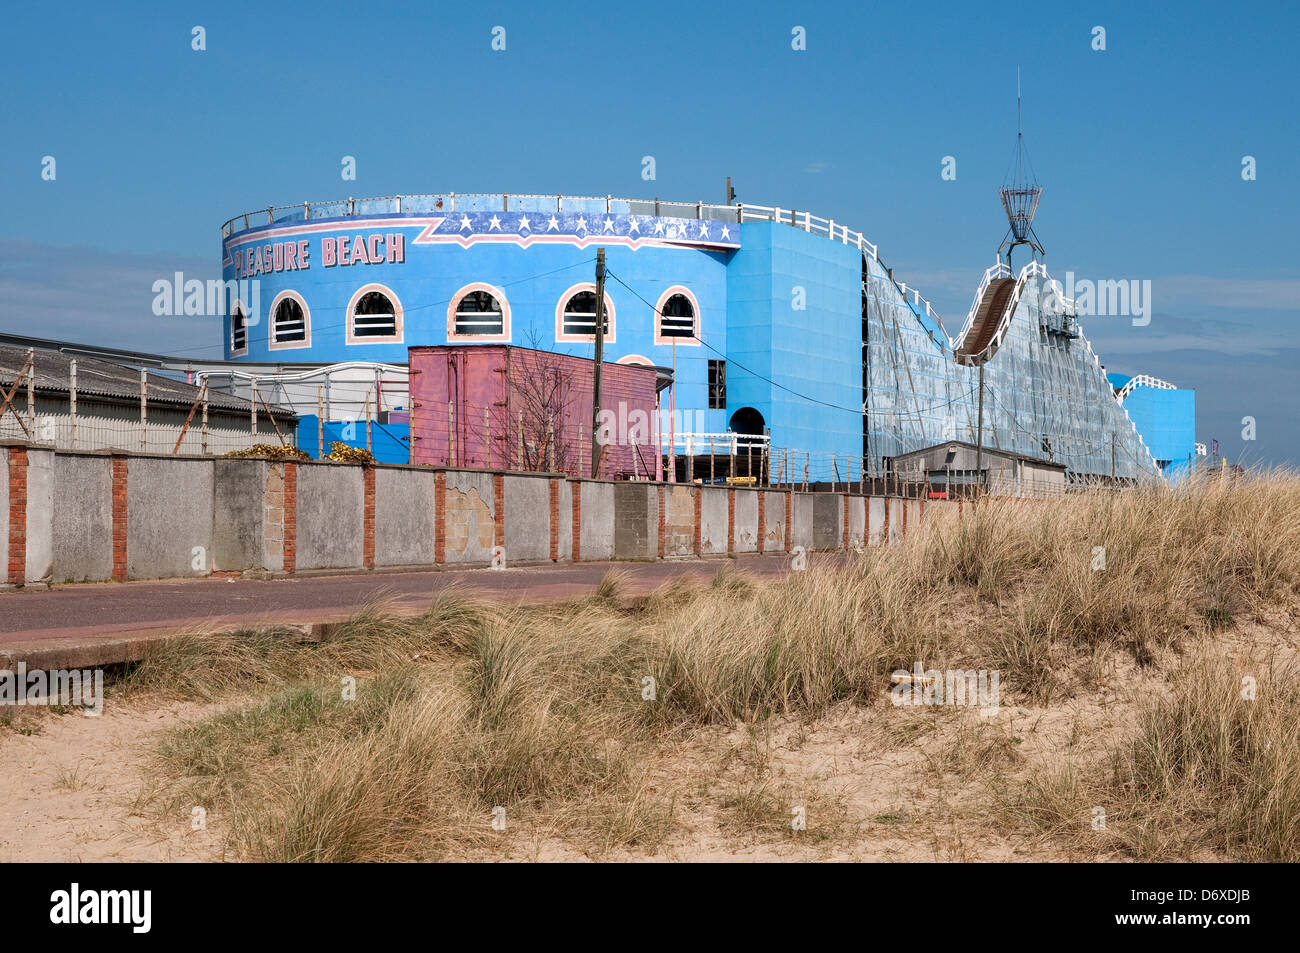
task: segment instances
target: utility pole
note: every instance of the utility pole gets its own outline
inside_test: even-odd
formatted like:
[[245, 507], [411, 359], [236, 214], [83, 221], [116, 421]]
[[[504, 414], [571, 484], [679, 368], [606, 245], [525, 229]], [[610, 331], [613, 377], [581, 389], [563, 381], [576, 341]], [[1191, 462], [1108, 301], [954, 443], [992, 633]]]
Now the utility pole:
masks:
[[600, 246], [597, 250], [596, 275], [596, 289], [595, 346], [593, 384], [593, 440], [591, 474], [592, 479], [598, 478], [602, 448], [599, 435], [601, 407], [601, 380], [603, 356], [604, 327], [605, 248]]
[[732, 184], [732, 178], [729, 176], [726, 177], [726, 205], [733, 205], [735, 198], [735, 193]]
[[979, 368], [978, 388], [979, 386], [978, 405], [976, 473], [977, 485], [982, 488], [982, 446], [983, 412], [984, 397], [983, 393], [984, 373], [984, 364], [980, 363]]

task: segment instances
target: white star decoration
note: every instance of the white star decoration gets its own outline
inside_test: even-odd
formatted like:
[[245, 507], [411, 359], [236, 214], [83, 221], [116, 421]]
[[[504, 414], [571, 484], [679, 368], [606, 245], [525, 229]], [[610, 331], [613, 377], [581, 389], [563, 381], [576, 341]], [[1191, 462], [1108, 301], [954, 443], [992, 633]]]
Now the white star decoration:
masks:
[[630, 234], [633, 232], [639, 232], [640, 228], [639, 223], [634, 219], [630, 222], [629, 233]]
[[660, 235], [664, 234], [664, 223], [661, 221], [657, 221], [655, 224], [655, 234]]
[[707, 222], [700, 222], [700, 237], [708, 237], [708, 226]]
[[729, 240], [730, 238], [729, 227], [725, 225], [722, 228], [721, 238], [724, 240]]
[[531, 230], [530, 224], [528, 218], [525, 216], [521, 216], [517, 228], [520, 230]]
[[471, 228], [471, 223], [467, 216], [462, 215], [461, 228], [463, 230]]
[[613, 230], [613, 223], [611, 219], [607, 217], [604, 223], [604, 231], [609, 232]]
[[499, 230], [500, 228], [500, 221], [497, 216], [493, 215], [490, 221], [489, 231], [494, 229]]
[[577, 220], [575, 230], [586, 230], [586, 223], [585, 218], [581, 217]]
[[556, 217], [553, 216], [549, 219], [547, 227], [547, 231], [556, 230], [558, 229], [558, 222]]

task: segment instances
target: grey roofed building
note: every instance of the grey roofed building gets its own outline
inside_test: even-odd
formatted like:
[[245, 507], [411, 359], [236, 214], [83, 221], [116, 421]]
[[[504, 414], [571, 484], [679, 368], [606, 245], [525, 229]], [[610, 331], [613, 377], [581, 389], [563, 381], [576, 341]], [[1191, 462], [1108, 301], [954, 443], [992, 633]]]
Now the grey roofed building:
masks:
[[932, 496], [958, 495], [963, 488], [983, 484], [990, 493], [1026, 497], [1060, 496], [1065, 492], [1066, 464], [987, 446], [980, 448], [969, 442], [953, 440], [886, 458], [886, 465], [891, 475], [901, 482], [930, 484]]
[[93, 450], [109, 448], [170, 453], [184, 430], [181, 453], [221, 453], [261, 442], [279, 443], [282, 438], [292, 443], [298, 417], [291, 410], [258, 401], [254, 434], [254, 412], [249, 400], [210, 389], [202, 403], [200, 387], [146, 366], [143, 421], [141, 413], [141, 368], [53, 348], [30, 348], [0, 343], [0, 403], [19, 380], [31, 354], [33, 366], [30, 407], [26, 379], [14, 390], [10, 404], [0, 419], [0, 438], [27, 440], [64, 449]]

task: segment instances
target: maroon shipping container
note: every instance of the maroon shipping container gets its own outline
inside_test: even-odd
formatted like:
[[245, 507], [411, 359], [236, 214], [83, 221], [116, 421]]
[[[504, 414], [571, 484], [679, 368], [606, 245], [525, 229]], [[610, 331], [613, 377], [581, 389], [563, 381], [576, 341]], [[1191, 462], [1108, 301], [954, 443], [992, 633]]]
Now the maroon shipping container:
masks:
[[[409, 348], [411, 412], [411, 463], [476, 468], [563, 472], [575, 477], [590, 475], [594, 361], [585, 358], [507, 345], [452, 345]], [[652, 366], [605, 363], [602, 372], [602, 412], [609, 429], [599, 476], [612, 479], [648, 478], [656, 468], [657, 372]]]

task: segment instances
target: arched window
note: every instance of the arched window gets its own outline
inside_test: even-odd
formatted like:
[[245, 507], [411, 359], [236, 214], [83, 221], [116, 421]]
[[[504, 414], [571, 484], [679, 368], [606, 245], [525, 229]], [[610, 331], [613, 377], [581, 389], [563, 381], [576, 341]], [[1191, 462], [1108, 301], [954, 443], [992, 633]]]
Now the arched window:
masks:
[[[597, 300], [593, 283], [580, 283], [569, 288], [559, 299], [556, 315], [556, 342], [587, 343], [593, 342], [595, 338]], [[613, 302], [607, 292], [604, 298], [603, 330], [605, 343], [615, 343], [616, 324]]]
[[271, 338], [269, 344], [270, 349], [305, 347], [310, 346], [310, 322], [309, 313], [304, 299], [294, 291], [282, 291], [275, 298], [271, 307]]
[[247, 324], [246, 311], [242, 302], [235, 301], [230, 312], [231, 344], [232, 352], [243, 352], [247, 350]]
[[699, 306], [693, 294], [683, 286], [675, 286], [665, 291], [656, 307], [657, 315], [655, 344], [699, 344]]
[[510, 340], [510, 311], [508, 303], [499, 289], [482, 283], [476, 283], [462, 288], [453, 298], [448, 311], [447, 339]]
[[369, 284], [359, 289], [353, 296], [349, 304], [348, 344], [376, 342], [401, 343], [403, 334], [403, 312], [400, 302], [392, 290], [380, 284]]

